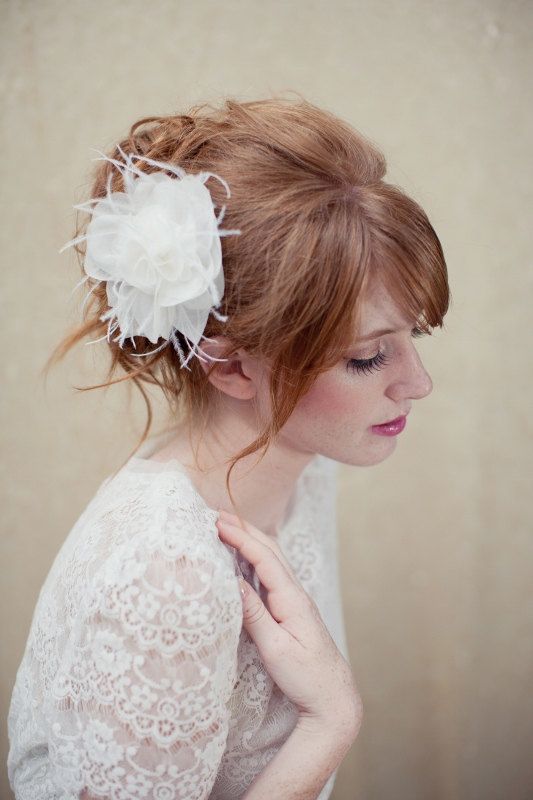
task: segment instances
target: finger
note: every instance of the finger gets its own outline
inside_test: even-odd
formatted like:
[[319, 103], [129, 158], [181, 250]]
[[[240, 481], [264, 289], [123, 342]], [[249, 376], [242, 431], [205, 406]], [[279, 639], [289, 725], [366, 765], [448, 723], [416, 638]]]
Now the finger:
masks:
[[[217, 526], [221, 538], [237, 549], [253, 566], [261, 582], [269, 594], [269, 605], [275, 618], [278, 619], [280, 612], [284, 619], [287, 615], [283, 611], [287, 603], [287, 594], [290, 594], [290, 600], [296, 600], [300, 593], [296, 582], [273, 550], [253, 536], [244, 531], [241, 527], [222, 520], [217, 520]], [[281, 592], [285, 597], [284, 602], [275, 596]]]
[[243, 616], [243, 625], [256, 644], [268, 669], [269, 660], [276, 664], [276, 648], [280, 642], [287, 638], [287, 634], [280, 626], [258, 594], [248, 582], [243, 579], [241, 585], [245, 586], [242, 594]]
[[270, 548], [283, 564], [291, 576], [294, 578], [294, 574], [291, 566], [288, 562], [277, 541], [269, 536], [249, 522], [234, 514], [223, 509], [219, 509], [219, 518], [227, 521], [232, 524], [243, 527], [246, 532], [255, 537], [264, 544]]
[[241, 521], [241, 518], [228, 512], [220, 512], [220, 519], [245, 530], [248, 535], [254, 537], [270, 549], [282, 563], [291, 577], [296, 580], [293, 570], [282, 551], [278, 543], [272, 538], [250, 523], [245, 521]]
[[231, 523], [239, 526], [249, 533], [257, 536], [263, 540], [271, 538], [267, 536], [264, 532], [260, 530], [251, 523], [238, 515], [223, 509], [218, 510], [219, 517], [226, 520]]
[[240, 516], [232, 512], [228, 511], [224, 509], [219, 509], [218, 512], [220, 517], [227, 519], [230, 523], [241, 525], [247, 532], [257, 534], [261, 536], [266, 537], [266, 535], [255, 526], [251, 523]]

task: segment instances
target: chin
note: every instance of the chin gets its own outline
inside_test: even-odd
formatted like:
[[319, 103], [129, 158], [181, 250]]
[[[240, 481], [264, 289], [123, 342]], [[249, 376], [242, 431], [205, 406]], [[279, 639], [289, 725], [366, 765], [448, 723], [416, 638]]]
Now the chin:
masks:
[[384, 440], [383, 446], [377, 447], [361, 447], [358, 451], [351, 453], [346, 453], [324, 454], [336, 461], [347, 465], [364, 467], [376, 465], [383, 462], [393, 454], [396, 448], [396, 437], [382, 437]]

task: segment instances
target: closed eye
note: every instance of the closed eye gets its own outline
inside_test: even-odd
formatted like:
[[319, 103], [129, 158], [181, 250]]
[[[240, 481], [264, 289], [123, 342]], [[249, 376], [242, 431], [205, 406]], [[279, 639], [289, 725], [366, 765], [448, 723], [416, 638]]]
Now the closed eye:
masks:
[[368, 359], [348, 359], [347, 366], [350, 369], [354, 372], [366, 374], [370, 373], [381, 368], [388, 360], [387, 356], [382, 351], [378, 351], [376, 355]]
[[[367, 374], [380, 369], [390, 360], [381, 350], [373, 356], [367, 359], [357, 359], [353, 358], [347, 360], [347, 369], [359, 374]], [[431, 335], [430, 330], [425, 330], [419, 327], [414, 327], [411, 332], [411, 336], [414, 338], [419, 338], [425, 335]]]

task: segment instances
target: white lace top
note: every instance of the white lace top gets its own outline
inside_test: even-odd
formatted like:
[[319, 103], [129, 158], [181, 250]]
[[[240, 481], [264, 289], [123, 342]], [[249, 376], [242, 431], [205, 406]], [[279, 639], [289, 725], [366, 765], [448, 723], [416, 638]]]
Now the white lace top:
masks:
[[[54, 561], [38, 597], [23, 658], [18, 670], [8, 717], [9, 740], [8, 776], [17, 800], [77, 800], [85, 787], [91, 795], [119, 800], [238, 800], [282, 745], [296, 724], [296, 709], [266, 672], [255, 644], [242, 625], [242, 608], [237, 576], [242, 573], [262, 596], [264, 591], [250, 563], [219, 539], [215, 525], [216, 511], [208, 507], [183, 466], [175, 460], [163, 463], [148, 460], [159, 444], [153, 436], [119, 472], [104, 481], [71, 530]], [[313, 597], [336, 644], [348, 661], [339, 590], [336, 539], [336, 462], [317, 455], [300, 474], [279, 537], [280, 546], [306, 591]], [[336, 771], [323, 788], [319, 800], [330, 798]]]

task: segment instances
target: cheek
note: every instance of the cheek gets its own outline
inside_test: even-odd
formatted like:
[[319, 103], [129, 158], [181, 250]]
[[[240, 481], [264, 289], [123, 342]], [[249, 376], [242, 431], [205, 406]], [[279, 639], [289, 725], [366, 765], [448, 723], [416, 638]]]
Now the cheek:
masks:
[[344, 376], [341, 371], [340, 374], [325, 374], [319, 377], [306, 395], [300, 401], [300, 407], [303, 412], [314, 417], [329, 418], [330, 421], [339, 420], [349, 420], [354, 421], [367, 415], [369, 406], [368, 397], [356, 380], [349, 375]]

